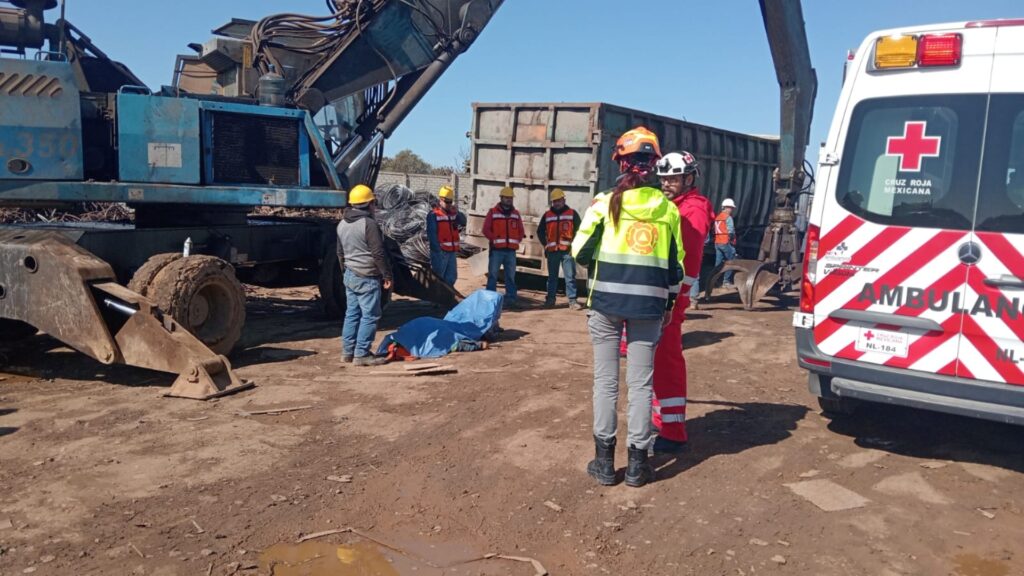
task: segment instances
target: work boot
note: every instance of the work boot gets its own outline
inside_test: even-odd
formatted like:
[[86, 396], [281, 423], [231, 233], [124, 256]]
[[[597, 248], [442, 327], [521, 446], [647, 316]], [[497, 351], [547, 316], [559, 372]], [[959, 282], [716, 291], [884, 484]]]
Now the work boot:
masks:
[[553, 299], [546, 299], [544, 303], [544, 307], [547, 308], [553, 308], [555, 305], [555, 300]]
[[583, 307], [576, 299], [572, 299], [569, 304], [569, 308], [574, 311], [578, 311], [583, 309]]
[[352, 363], [354, 360], [354, 355], [352, 354], [343, 354], [342, 357], [342, 361], [345, 363]]
[[595, 436], [595, 456], [594, 460], [590, 461], [587, 466], [587, 474], [596, 479], [599, 484], [606, 486], [611, 486], [616, 483], [614, 461], [614, 455], [616, 444], [616, 439], [614, 438], [607, 442], [601, 440]]
[[669, 439], [659, 435], [656, 439], [653, 446], [653, 451], [655, 454], [674, 455], [679, 455], [686, 451], [687, 442], [681, 441], [677, 441]]
[[632, 487], [640, 487], [654, 480], [655, 473], [653, 467], [648, 461], [648, 453], [646, 449], [638, 449], [631, 445], [628, 447], [628, 463], [625, 478], [626, 485]]
[[354, 358], [354, 366], [379, 366], [387, 363], [388, 359], [385, 357], [379, 357], [368, 355]]

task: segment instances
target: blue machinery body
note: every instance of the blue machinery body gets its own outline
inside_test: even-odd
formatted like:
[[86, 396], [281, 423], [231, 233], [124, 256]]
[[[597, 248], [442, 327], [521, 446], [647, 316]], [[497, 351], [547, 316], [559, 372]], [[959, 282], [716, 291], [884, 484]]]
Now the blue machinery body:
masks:
[[[268, 285], [317, 281], [326, 312], [338, 314], [345, 306], [335, 250], [335, 219], [251, 217], [252, 207], [343, 208], [349, 182], [374, 183], [385, 141], [460, 53], [466, 50], [501, 5], [503, 0], [330, 0], [334, 15], [321, 19], [285, 14], [254, 21], [235, 20], [214, 31], [215, 39], [190, 46], [196, 54], [179, 56], [172, 84], [152, 94], [126, 67], [108, 57], [69, 21], [45, 22], [43, 15], [57, 0], [10, 0], [14, 8], [0, 8], [0, 207], [72, 209], [83, 203], [123, 203], [133, 210], [132, 222], [0, 225], [0, 339], [18, 338], [40, 329], [104, 363], [126, 363], [182, 374], [171, 393], [201, 399], [241, 388], [224, 356], [239, 338], [244, 320], [244, 295], [234, 270], [247, 282]], [[462, 296], [424, 267], [397, 264], [394, 291], [453, 306]], [[79, 311], [74, 322], [65, 321], [61, 308]], [[182, 327], [197, 338], [180, 336]]]

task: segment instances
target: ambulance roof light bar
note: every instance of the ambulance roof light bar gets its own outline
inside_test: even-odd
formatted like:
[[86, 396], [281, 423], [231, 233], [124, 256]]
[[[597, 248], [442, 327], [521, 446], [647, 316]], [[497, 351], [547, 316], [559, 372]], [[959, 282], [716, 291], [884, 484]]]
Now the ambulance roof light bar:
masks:
[[901, 35], [900, 34], [878, 38], [875, 43], [875, 55], [874, 60], [875, 68], [879, 70], [902, 69], [917, 67], [944, 67], [960, 65], [962, 55], [963, 35], [956, 33], [945, 34]]

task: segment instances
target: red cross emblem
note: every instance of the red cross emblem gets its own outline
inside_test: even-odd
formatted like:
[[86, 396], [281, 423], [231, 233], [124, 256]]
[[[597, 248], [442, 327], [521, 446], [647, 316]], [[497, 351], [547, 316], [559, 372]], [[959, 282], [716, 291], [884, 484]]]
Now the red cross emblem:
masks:
[[938, 157], [941, 143], [941, 137], [929, 137], [925, 136], [926, 128], [926, 122], [921, 121], [905, 122], [903, 137], [889, 137], [887, 141], [886, 156], [900, 156], [900, 164], [899, 171], [904, 172], [920, 172], [922, 165], [922, 158], [927, 157]]
[[869, 341], [875, 338], [875, 336], [872, 331], [869, 330], [869, 331], [864, 334], [865, 338]]

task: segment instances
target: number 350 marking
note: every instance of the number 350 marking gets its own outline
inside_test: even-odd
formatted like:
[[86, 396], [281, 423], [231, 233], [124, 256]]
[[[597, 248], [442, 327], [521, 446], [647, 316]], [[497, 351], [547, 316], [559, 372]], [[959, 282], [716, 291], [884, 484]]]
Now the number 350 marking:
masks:
[[78, 148], [78, 139], [72, 134], [65, 132], [61, 133], [49, 132], [40, 133], [28, 132], [19, 132], [14, 135], [13, 141], [8, 141], [9, 147], [5, 148], [4, 141], [0, 139], [0, 157], [47, 159], [57, 157], [64, 159], [72, 158], [76, 155]]

